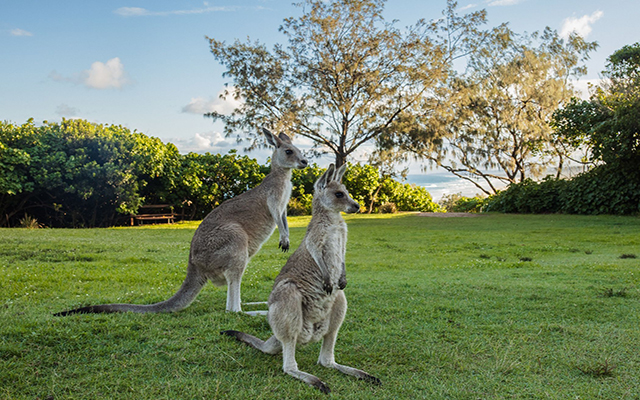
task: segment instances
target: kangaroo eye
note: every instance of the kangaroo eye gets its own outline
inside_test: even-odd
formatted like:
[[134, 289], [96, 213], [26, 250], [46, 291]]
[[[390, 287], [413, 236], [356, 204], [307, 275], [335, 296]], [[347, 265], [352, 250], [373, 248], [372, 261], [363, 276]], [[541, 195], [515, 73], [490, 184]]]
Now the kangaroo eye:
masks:
[[342, 192], [336, 192], [335, 195], [337, 198], [342, 198], [344, 197], [344, 193]]
[[289, 149], [288, 149], [284, 152], [288, 155], [292, 155], [293, 153], [293, 151]]

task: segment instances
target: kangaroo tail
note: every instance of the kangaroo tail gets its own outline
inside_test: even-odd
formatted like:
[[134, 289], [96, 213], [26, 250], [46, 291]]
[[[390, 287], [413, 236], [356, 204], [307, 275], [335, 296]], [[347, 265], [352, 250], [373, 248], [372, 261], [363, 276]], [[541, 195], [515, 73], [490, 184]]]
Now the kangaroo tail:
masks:
[[73, 314], [86, 313], [106, 313], [129, 312], [147, 313], [172, 312], [179, 311], [189, 306], [197, 296], [207, 281], [206, 277], [199, 273], [193, 265], [189, 263], [186, 277], [181, 287], [172, 297], [167, 300], [153, 304], [146, 305], [124, 304], [107, 304], [90, 306], [59, 312], [52, 315], [57, 316], [65, 316]]

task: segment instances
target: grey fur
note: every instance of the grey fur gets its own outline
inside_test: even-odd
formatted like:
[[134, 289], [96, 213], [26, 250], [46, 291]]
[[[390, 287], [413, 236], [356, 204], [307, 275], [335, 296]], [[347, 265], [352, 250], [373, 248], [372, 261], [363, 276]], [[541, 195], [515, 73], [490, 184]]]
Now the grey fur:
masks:
[[292, 145], [288, 136], [282, 132], [277, 136], [266, 129], [262, 129], [267, 141], [274, 149], [271, 159], [271, 171], [258, 186], [221, 204], [209, 213], [198, 227], [192, 239], [186, 277], [181, 287], [176, 294], [166, 301], [148, 305], [118, 304], [108, 304], [84, 307], [55, 314], [57, 316], [79, 313], [146, 312], [174, 312], [186, 308], [194, 300], [208, 280], [219, 286], [227, 285], [226, 311], [241, 312], [240, 289], [242, 276], [251, 257], [257, 253], [265, 241], [270, 237], [277, 225], [280, 237], [279, 246], [283, 251], [289, 250], [289, 233], [286, 215], [286, 209], [291, 193], [291, 170], [295, 168], [304, 169], [308, 163], [298, 148]]
[[332, 163], [326, 172], [316, 181], [313, 202], [313, 215], [302, 243], [289, 259], [277, 277], [268, 302], [269, 306], [268, 319], [274, 334], [267, 342], [246, 333], [235, 331], [222, 331], [227, 335], [269, 354], [276, 354], [282, 352], [284, 372], [326, 393], [330, 393], [329, 387], [317, 377], [299, 370], [295, 358], [295, 345], [323, 340], [318, 363], [379, 385], [380, 380], [361, 370], [335, 363], [334, 348], [338, 331], [344, 319], [347, 308], [346, 298], [342, 289], [346, 284], [345, 259], [347, 228], [340, 212], [355, 213], [361, 207], [349, 195], [341, 180], [346, 166], [336, 170]]

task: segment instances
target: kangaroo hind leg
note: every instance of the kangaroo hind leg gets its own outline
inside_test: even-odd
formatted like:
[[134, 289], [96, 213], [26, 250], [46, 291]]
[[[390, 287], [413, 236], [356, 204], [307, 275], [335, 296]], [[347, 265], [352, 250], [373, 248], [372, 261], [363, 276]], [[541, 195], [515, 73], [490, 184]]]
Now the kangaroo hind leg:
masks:
[[362, 370], [336, 363], [335, 360], [334, 351], [337, 334], [345, 316], [347, 307], [346, 298], [341, 290], [337, 297], [330, 314], [329, 329], [323, 338], [318, 364], [328, 368], [333, 368], [345, 374], [353, 376], [359, 379], [365, 380], [379, 386], [382, 382], [377, 378]]
[[221, 334], [233, 337], [239, 341], [246, 344], [251, 346], [267, 354], [271, 354], [273, 355], [282, 352], [282, 346], [275, 336], [270, 337], [268, 340], [264, 341], [254, 336], [241, 332], [233, 330], [228, 330], [220, 332]]
[[328, 394], [331, 392], [330, 388], [322, 381], [317, 377], [311, 374], [299, 370], [295, 358], [295, 354], [296, 340], [282, 343], [283, 357], [283, 371], [289, 375], [304, 382], [310, 386], [318, 389], [323, 393]]
[[223, 273], [227, 286], [226, 311], [237, 312], [241, 312], [241, 284], [243, 275], [249, 260], [249, 258], [246, 249], [240, 249], [234, 254], [225, 257], [225, 267]]
[[241, 312], [241, 296], [240, 292], [241, 288], [242, 275], [244, 271], [244, 267], [240, 267], [242, 268], [238, 270], [229, 270], [225, 271], [225, 276], [227, 283], [227, 288], [226, 311], [237, 312]]

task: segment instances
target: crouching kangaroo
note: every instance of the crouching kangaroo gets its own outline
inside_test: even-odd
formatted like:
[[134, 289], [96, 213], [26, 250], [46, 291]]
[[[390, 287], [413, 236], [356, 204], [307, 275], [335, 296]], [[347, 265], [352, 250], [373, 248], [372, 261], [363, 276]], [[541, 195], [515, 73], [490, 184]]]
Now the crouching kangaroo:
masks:
[[275, 147], [271, 159], [271, 171], [258, 186], [221, 204], [210, 212], [200, 224], [193, 237], [191, 244], [186, 277], [178, 292], [167, 300], [150, 305], [112, 304], [89, 306], [53, 314], [59, 316], [77, 313], [148, 312], [172, 312], [184, 309], [194, 300], [208, 280], [219, 286], [227, 285], [226, 311], [241, 312], [240, 288], [242, 275], [249, 261], [278, 226], [280, 239], [279, 246], [283, 251], [289, 250], [289, 232], [286, 215], [286, 209], [292, 191], [291, 178], [293, 168], [303, 169], [309, 164], [298, 148], [292, 145], [289, 137], [283, 133], [276, 136], [266, 129], [262, 130], [269, 144]]
[[360, 207], [350, 196], [341, 181], [345, 169], [344, 165], [336, 171], [332, 163], [316, 183], [312, 205], [312, 217], [305, 236], [301, 244], [288, 260], [276, 279], [268, 301], [268, 320], [274, 334], [266, 342], [246, 333], [230, 330], [221, 332], [268, 354], [283, 353], [283, 368], [284, 372], [326, 393], [330, 393], [329, 387], [317, 377], [299, 370], [295, 358], [295, 345], [322, 340], [318, 364], [380, 385], [380, 380], [361, 370], [335, 363], [334, 348], [338, 331], [346, 315], [347, 303], [343, 290], [346, 286], [345, 257], [347, 234], [347, 226], [339, 212], [356, 213]]

